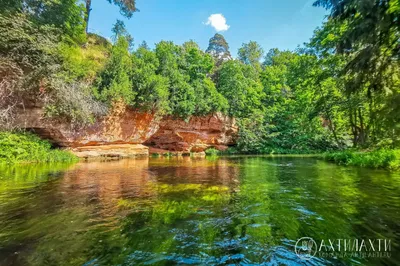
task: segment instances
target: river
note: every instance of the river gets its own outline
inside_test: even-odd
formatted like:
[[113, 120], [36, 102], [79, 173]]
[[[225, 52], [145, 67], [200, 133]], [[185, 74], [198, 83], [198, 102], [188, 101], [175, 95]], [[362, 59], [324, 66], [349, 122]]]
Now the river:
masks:
[[[396, 172], [337, 166], [314, 158], [286, 157], [238, 157], [212, 158], [159, 158], [81, 163], [70, 165], [57, 164], [43, 165], [0, 166], [0, 265], [238, 265], [398, 265], [400, 258], [400, 173]], [[345, 252], [343, 241], [349, 241]]]

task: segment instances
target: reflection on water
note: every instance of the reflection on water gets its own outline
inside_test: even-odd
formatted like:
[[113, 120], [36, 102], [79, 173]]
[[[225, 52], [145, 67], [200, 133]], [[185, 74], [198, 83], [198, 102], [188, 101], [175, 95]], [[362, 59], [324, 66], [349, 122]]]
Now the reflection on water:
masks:
[[[173, 265], [177, 264], [212, 265], [239, 264], [306, 265], [349, 265], [353, 264], [380, 265], [395, 265], [400, 259], [400, 174], [355, 168], [345, 168], [308, 158], [239, 157], [212, 159], [194, 159], [185, 157], [84, 163], [73, 165], [27, 165], [18, 167], [0, 166], [0, 265]], [[391, 257], [376, 258], [370, 257], [315, 257], [308, 261], [301, 260], [295, 253], [295, 242], [302, 237], [311, 237], [316, 240], [329, 239], [391, 239]]]

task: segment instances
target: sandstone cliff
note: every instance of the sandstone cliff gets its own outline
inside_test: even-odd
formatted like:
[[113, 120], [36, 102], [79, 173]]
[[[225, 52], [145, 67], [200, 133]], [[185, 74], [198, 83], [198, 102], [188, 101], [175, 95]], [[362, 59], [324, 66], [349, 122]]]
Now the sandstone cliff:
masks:
[[93, 146], [115, 144], [141, 144], [151, 137], [158, 130], [158, 123], [153, 114], [138, 112], [117, 104], [110, 112], [108, 116], [99, 118], [92, 125], [84, 126], [73, 126], [69, 123], [51, 119], [45, 118], [43, 108], [37, 107], [33, 107], [25, 109], [21, 109], [18, 113], [15, 123], [16, 127], [30, 130], [42, 137], [61, 147], [70, 147]]
[[221, 150], [225, 149], [230, 145], [234, 145], [238, 129], [234, 119], [221, 114], [213, 114], [201, 117], [193, 117], [186, 121], [169, 116], [161, 118], [149, 113], [139, 112], [120, 105], [115, 105], [107, 116], [99, 118], [92, 125], [77, 127], [73, 127], [68, 123], [52, 119], [45, 118], [43, 109], [39, 107], [33, 107], [19, 110], [15, 123], [16, 128], [26, 129], [34, 132], [43, 138], [49, 140], [57, 146], [68, 148], [81, 157], [95, 157], [99, 156], [118, 157], [147, 156], [149, 152], [147, 146], [153, 147], [158, 151], [164, 152], [169, 151], [185, 153], [194, 152], [201, 152], [211, 147]]
[[195, 152], [202, 152], [208, 148], [213, 147], [219, 150], [224, 150], [229, 146], [235, 144], [235, 140], [238, 129], [233, 118], [228, 117], [218, 113], [200, 117], [191, 117], [188, 122], [168, 116], [163, 118], [158, 124], [159, 128], [144, 144], [157, 148], [170, 151]]

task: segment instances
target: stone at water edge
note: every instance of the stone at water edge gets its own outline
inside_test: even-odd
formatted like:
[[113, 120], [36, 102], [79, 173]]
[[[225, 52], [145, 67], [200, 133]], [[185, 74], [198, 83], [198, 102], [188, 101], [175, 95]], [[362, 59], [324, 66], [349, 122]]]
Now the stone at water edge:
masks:
[[69, 150], [78, 157], [81, 158], [87, 159], [99, 157], [112, 158], [124, 158], [147, 157], [149, 154], [149, 150], [146, 146], [139, 144], [115, 144], [111, 145], [91, 146], [85, 146], [73, 148]]

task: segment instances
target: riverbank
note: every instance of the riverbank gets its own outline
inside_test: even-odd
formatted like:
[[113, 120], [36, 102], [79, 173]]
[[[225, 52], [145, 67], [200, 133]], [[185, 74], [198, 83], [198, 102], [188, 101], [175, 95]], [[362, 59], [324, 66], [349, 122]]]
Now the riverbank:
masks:
[[[0, 132], [0, 163], [40, 163], [63, 162], [75, 162], [79, 161], [79, 157], [68, 151], [52, 148], [52, 146], [48, 141], [44, 140], [33, 134], [25, 132], [16, 133], [4, 132]], [[396, 170], [400, 169], [400, 150], [381, 149], [381, 150], [368, 151], [348, 150], [322, 153], [306, 154], [309, 156], [318, 157], [327, 161], [341, 165], [352, 166], [356, 166], [370, 168], [377, 168], [391, 170]], [[231, 148], [224, 152], [211, 148], [202, 153], [203, 156], [212, 157], [230, 155], [242, 155], [235, 149]], [[160, 154], [152, 152], [151, 157], [165, 156], [169, 157], [175, 154], [171, 152], [164, 154]], [[268, 155], [283, 156], [293, 155], [300, 156], [307, 156], [304, 154], [300, 154], [295, 152], [292, 154], [270, 154]], [[187, 155], [193, 155], [189, 153]]]
[[[309, 152], [305, 153], [300, 151], [294, 151], [291, 153], [274, 153], [264, 154], [262, 155], [281, 156], [317, 157], [327, 161], [335, 163], [339, 165], [354, 166], [379, 169], [396, 170], [400, 169], [400, 149], [383, 149], [366, 151], [349, 149], [350, 150], [325, 152], [321, 151]], [[254, 154], [244, 154], [234, 148], [231, 148], [225, 151], [220, 151], [213, 149], [206, 150], [206, 155], [209, 156], [234, 155], [245, 155], [254, 156]]]
[[380, 149], [382, 150], [366, 151], [360, 151], [352, 150], [333, 152], [327, 153], [324, 155], [324, 159], [341, 165], [354, 166], [366, 167], [371, 168], [381, 168], [391, 170], [395, 170], [400, 169], [400, 150]]
[[67, 151], [52, 148], [51, 144], [47, 141], [41, 139], [37, 136], [33, 134], [25, 132], [23, 133], [0, 132], [0, 163], [6, 163], [10, 164], [21, 163], [42, 163], [65, 162], [74, 162], [79, 160], [78, 157]]

